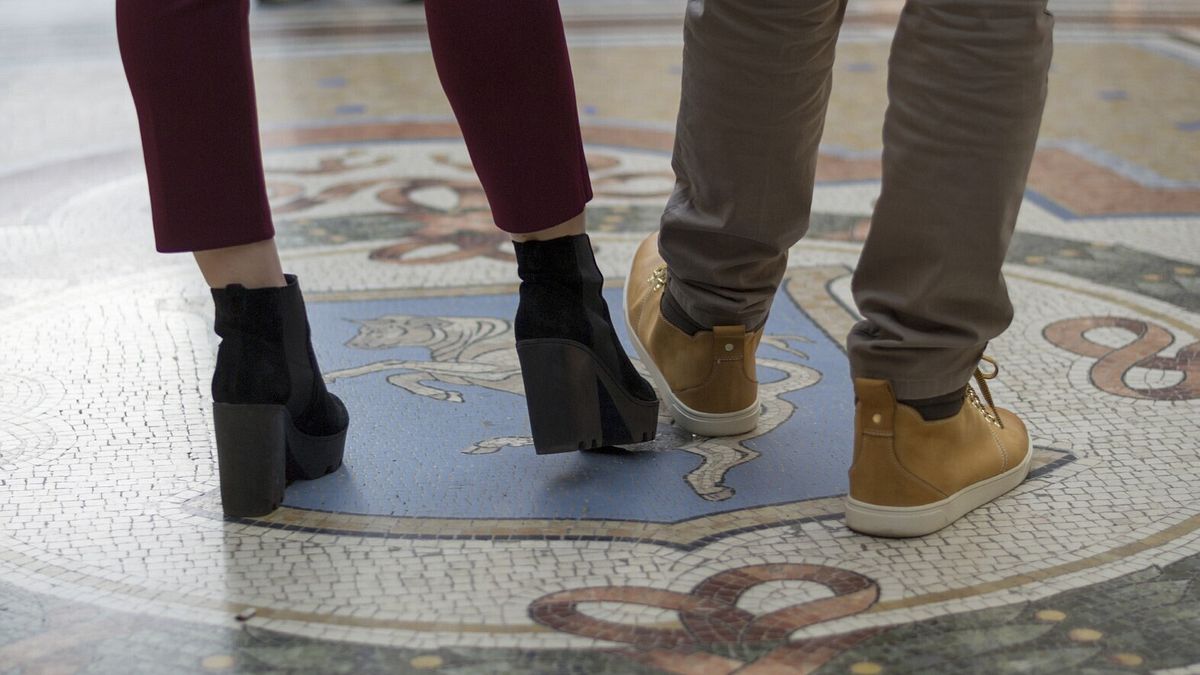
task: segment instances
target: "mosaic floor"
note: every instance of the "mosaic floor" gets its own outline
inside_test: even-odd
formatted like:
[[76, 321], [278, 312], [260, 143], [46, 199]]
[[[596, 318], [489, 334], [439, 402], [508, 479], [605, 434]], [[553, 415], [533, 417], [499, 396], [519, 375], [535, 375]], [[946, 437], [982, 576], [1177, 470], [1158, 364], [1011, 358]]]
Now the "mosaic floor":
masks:
[[[1007, 270], [1017, 314], [1012, 329], [991, 346], [1004, 371], [995, 396], [1026, 419], [1036, 448], [1034, 475], [1017, 490], [944, 531], [918, 540], [878, 540], [850, 533], [841, 522], [853, 411], [842, 340], [854, 318], [848, 283], [879, 187], [879, 131], [893, 2], [853, 1], [841, 42], [810, 237], [796, 247], [760, 352], [764, 419], [753, 434], [725, 440], [690, 437], [663, 420], [655, 443], [614, 451], [536, 457], [530, 446], [510, 323], [516, 303], [512, 249], [494, 228], [432, 68], [417, 6], [346, 0], [254, 12], [268, 178], [287, 267], [305, 283], [317, 352], [333, 389], [355, 413], [346, 466], [326, 479], [289, 488], [284, 508], [262, 520], [221, 519], [207, 389], [215, 352], [208, 293], [187, 257], [154, 254], [136, 127], [104, 3], [6, 0], [12, 24], [0, 28], [0, 378], [0, 674], [135, 673], [594, 673], [1200, 673], [1200, 161], [1200, 10], [1192, 3], [1062, 1], [1047, 117]], [[679, 85], [679, 2], [578, 0], [564, 3], [596, 196], [588, 212], [598, 256], [616, 305], [629, 257], [643, 234], [655, 228], [671, 182], [669, 152]]]

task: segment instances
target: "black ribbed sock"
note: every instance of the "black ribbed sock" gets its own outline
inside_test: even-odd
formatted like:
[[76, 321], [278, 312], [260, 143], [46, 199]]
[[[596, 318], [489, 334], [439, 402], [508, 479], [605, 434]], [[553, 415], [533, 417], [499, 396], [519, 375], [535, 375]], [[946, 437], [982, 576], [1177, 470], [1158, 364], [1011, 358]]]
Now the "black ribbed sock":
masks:
[[897, 402], [916, 409], [925, 421], [934, 421], [952, 417], [958, 413], [964, 402], [965, 398], [966, 386], [950, 393], [930, 398], [906, 400], [898, 400]]
[[660, 309], [664, 318], [675, 327], [692, 336], [700, 332], [711, 329], [700, 325], [688, 316], [667, 288], [664, 292], [660, 304]]

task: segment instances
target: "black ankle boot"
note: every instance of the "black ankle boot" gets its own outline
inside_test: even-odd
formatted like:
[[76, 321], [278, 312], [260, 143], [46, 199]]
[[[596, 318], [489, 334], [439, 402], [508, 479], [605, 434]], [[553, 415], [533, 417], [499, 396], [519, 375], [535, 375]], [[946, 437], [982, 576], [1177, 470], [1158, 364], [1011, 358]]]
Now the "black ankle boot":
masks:
[[639, 375], [628, 358], [615, 333], [606, 302], [602, 296], [603, 278], [595, 261], [588, 236], [581, 235], [550, 240], [514, 243], [521, 282], [515, 332], [535, 447], [538, 454], [544, 454], [653, 440], [657, 428], [658, 401], [651, 386]]
[[216, 307], [215, 331], [221, 338], [212, 388], [222, 501], [226, 516], [261, 516], [275, 509], [281, 501], [285, 484], [295, 479], [316, 479], [337, 469], [341, 464], [349, 418], [342, 401], [327, 391], [312, 349], [304, 301], [295, 275], [286, 275], [287, 286], [280, 288], [247, 289], [239, 284], [211, 290]]

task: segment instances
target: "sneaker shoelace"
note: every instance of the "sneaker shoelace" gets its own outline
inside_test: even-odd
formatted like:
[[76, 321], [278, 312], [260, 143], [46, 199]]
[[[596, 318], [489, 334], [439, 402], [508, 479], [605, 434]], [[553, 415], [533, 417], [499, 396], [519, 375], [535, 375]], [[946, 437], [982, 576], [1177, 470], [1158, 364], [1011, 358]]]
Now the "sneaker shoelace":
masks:
[[988, 380], [994, 379], [999, 374], [999, 366], [993, 358], [983, 355], [980, 359], [991, 366], [990, 372], [977, 367], [974, 373], [974, 378], [986, 402], [986, 407], [972, 387], [967, 387], [966, 394], [968, 400], [990, 423], [999, 428], [1003, 428], [1003, 425], [987, 384]]

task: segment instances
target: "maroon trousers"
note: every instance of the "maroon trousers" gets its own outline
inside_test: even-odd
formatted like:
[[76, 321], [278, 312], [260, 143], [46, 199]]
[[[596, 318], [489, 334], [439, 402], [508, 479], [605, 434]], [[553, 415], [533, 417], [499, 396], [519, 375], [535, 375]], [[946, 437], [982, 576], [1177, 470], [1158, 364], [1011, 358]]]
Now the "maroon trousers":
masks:
[[[120, 50], [138, 114], [148, 178], [157, 248], [163, 252], [206, 250], [263, 241], [275, 236], [263, 176], [248, 28], [248, 0], [116, 0]], [[592, 193], [581, 141], [571, 70], [557, 0], [482, 3], [469, 0], [426, 0], [426, 12], [437, 71], [456, 116], [498, 227], [511, 233], [531, 232], [554, 226], [582, 212]]]

